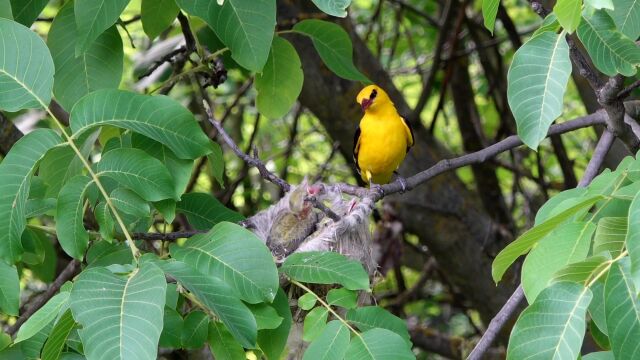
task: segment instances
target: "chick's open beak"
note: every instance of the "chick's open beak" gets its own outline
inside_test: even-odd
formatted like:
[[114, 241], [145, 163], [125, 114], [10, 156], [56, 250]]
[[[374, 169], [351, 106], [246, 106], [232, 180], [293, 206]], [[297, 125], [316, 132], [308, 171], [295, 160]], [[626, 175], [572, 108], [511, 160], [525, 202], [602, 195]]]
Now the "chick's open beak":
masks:
[[373, 102], [373, 100], [371, 99], [364, 98], [361, 103], [361, 107], [363, 111], [370, 107]]

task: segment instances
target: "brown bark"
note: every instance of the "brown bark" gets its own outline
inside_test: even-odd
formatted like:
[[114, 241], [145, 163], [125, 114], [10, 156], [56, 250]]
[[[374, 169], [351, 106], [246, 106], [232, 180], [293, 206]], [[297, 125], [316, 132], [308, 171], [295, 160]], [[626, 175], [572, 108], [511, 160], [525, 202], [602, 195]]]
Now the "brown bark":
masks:
[[[490, 319], [505, 301], [515, 286], [507, 280], [497, 288], [491, 279], [492, 254], [506, 245], [496, 234], [496, 226], [484, 209], [478, 195], [468, 190], [454, 173], [446, 173], [415, 189], [409, 194], [391, 196], [386, 201], [394, 202], [407, 230], [416, 234], [433, 253], [452, 283], [458, 286], [485, 319]], [[350, 159], [355, 128], [362, 114], [354, 99], [363, 85], [338, 78], [325, 67], [308, 39], [298, 36], [287, 36], [295, 45], [301, 58], [305, 75], [304, 85], [300, 98], [301, 103], [317, 116], [334, 139], [340, 142], [340, 151], [346, 159]], [[354, 34], [349, 20], [340, 22], [352, 36], [356, 66], [375, 82], [387, 91], [402, 114], [409, 114], [409, 107], [392, 81], [362, 41]], [[421, 124], [414, 124], [416, 144], [409, 154], [400, 170], [401, 174], [407, 176], [429, 167], [441, 159], [451, 156], [439, 141], [429, 134]], [[279, 1], [279, 14], [296, 14], [299, 10], [287, 2]], [[297, 2], [304, 7], [307, 2]], [[306, 11], [315, 11], [307, 7]]]

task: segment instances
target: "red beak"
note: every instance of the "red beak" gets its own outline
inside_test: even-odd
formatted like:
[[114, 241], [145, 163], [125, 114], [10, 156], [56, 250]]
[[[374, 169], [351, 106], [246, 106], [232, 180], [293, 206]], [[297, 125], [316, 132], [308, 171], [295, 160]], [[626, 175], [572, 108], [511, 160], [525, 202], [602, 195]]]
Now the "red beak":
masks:
[[373, 100], [365, 98], [364, 98], [361, 103], [361, 107], [363, 111], [364, 111], [370, 107], [373, 102]]

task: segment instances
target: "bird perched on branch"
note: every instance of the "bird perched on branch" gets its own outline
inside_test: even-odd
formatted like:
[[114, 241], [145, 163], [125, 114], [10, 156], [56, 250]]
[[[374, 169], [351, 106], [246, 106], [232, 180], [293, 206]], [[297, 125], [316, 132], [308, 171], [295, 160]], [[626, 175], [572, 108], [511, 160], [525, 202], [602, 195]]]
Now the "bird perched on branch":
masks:
[[[357, 169], [363, 181], [370, 185], [375, 184], [384, 184], [390, 182], [394, 174], [404, 159], [406, 154], [414, 143], [413, 131], [408, 121], [401, 117], [386, 92], [376, 85], [369, 85], [360, 91], [356, 98], [364, 113], [354, 137], [354, 143], [353, 154]], [[403, 179], [399, 177], [405, 187]]]

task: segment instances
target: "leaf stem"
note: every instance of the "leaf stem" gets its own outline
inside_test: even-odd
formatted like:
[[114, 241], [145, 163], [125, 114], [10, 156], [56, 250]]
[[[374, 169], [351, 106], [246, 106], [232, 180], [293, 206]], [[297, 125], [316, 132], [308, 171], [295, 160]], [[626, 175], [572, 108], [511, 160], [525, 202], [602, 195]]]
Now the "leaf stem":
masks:
[[349, 323], [333, 310], [329, 304], [328, 304], [319, 296], [312, 290], [303, 284], [293, 279], [289, 279], [291, 283], [299, 287], [315, 297], [318, 302], [322, 305], [333, 315], [341, 322], [352, 332], [358, 337], [362, 338], [361, 334], [354, 329]]
[[72, 138], [66, 131], [63, 125], [51, 111], [47, 105], [39, 98], [37, 99], [46, 110], [52, 118], [57, 126], [61, 131], [67, 143], [79, 158], [95, 183], [101, 193], [105, 199], [107, 204], [111, 210], [122, 231], [125, 236], [127, 244], [132, 252], [134, 259], [137, 263], [140, 256], [140, 251], [136, 246], [127, 228], [98, 177], [95, 173], [74, 142]]

